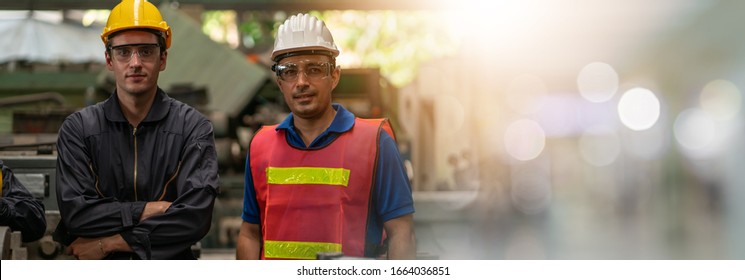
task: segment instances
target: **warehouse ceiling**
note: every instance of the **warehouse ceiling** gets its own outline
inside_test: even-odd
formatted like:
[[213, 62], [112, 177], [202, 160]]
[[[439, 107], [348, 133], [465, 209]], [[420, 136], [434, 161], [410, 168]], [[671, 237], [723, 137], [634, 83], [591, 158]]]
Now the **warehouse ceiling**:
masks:
[[[348, 0], [193, 0], [167, 1], [153, 0], [152, 3], [157, 4], [165, 2], [181, 4], [198, 4], [207, 9], [265, 10], [383, 10], [403, 10], [440, 8], [447, 7], [449, 1], [409, 0], [404, 1], [394, 0], [378, 0], [370, 1]], [[28, 10], [32, 9], [39, 10], [80, 9], [110, 9], [121, 0], [15, 0], [0, 2], [0, 10]]]

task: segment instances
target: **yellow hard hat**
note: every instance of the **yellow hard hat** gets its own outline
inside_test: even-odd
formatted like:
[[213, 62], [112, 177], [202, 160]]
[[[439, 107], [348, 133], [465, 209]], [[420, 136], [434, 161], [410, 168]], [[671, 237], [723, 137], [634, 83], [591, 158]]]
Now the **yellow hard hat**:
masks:
[[119, 4], [112, 9], [106, 25], [103, 30], [101, 37], [105, 45], [108, 45], [108, 36], [113, 33], [121, 30], [143, 28], [156, 30], [161, 32], [165, 38], [166, 48], [170, 48], [171, 38], [171, 29], [163, 19], [158, 9], [151, 3], [145, 0], [122, 0]]

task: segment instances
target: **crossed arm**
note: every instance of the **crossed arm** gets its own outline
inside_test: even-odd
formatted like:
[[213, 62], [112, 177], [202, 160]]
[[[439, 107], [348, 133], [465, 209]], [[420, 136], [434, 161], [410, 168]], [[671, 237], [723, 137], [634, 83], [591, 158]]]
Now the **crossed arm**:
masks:
[[205, 132], [189, 142], [183, 151], [180, 170], [173, 183], [178, 196], [172, 201], [121, 201], [112, 195], [105, 195], [100, 191], [89, 153], [77, 128], [71, 127], [77, 124], [66, 121], [60, 131], [58, 145], [57, 188], [58, 202], [65, 234], [70, 239], [61, 241], [69, 244], [68, 252], [79, 258], [88, 258], [99, 259], [114, 251], [123, 252], [135, 252], [140, 259], [168, 259], [187, 249], [206, 235], [210, 227], [214, 203], [218, 187], [217, 163], [211, 125], [207, 122], [201, 131]]
[[[96, 238], [80, 237], [76, 238], [66, 249], [65, 254], [72, 255], [77, 259], [90, 259], [92, 260], [105, 258], [110, 252], [133, 252], [132, 248], [124, 239], [121, 234], [115, 234], [113, 235]], [[146, 203], [139, 222], [141, 222], [148, 218], [163, 214], [173, 203], [165, 201], [155, 201]]]

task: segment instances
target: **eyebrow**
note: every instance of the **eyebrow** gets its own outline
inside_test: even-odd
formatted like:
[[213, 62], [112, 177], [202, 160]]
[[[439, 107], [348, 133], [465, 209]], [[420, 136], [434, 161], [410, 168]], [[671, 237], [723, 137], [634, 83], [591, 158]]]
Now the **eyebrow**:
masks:
[[330, 64], [330, 62], [309, 62], [300, 64], [295, 62], [286, 62], [279, 65], [291, 65], [296, 66], [300, 65], [311, 66], [318, 66], [324, 64]]
[[132, 46], [158, 46], [158, 43], [136, 43], [134, 44], [126, 44], [114, 46], [111, 46], [111, 48], [127, 47]]

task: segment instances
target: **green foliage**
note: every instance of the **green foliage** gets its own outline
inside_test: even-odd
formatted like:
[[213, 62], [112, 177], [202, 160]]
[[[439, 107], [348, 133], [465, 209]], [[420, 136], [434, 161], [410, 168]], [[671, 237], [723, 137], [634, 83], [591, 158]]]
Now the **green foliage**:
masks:
[[252, 12], [246, 12], [242, 15], [243, 21], [238, 27], [238, 29], [242, 34], [245, 46], [249, 48], [262, 48], [273, 45], [274, 38], [273, 35], [276, 29], [279, 25], [274, 19], [274, 17], [262, 11], [256, 11]]
[[317, 15], [326, 22], [334, 35], [337, 45], [342, 49], [342, 54], [350, 57], [340, 59], [349, 61], [353, 67], [379, 68], [383, 76], [389, 79], [394, 86], [401, 87], [411, 82], [415, 77], [420, 64], [438, 58], [453, 54], [459, 47], [459, 41], [440, 13], [428, 11], [325, 11]]
[[206, 34], [216, 41], [222, 43], [227, 43], [228, 34], [230, 31], [230, 27], [235, 24], [236, 15], [235, 11], [229, 10], [224, 11], [206, 11], [202, 13], [202, 32]]
[[[426, 11], [309, 11], [308, 13], [324, 20], [331, 31], [338, 46], [341, 50], [341, 55], [338, 60], [345, 68], [380, 68], [381, 74], [397, 87], [403, 87], [415, 78], [420, 64], [452, 54], [459, 48], [456, 31], [452, 29], [442, 12]], [[242, 15], [243, 20], [238, 29], [244, 37], [244, 45], [259, 52], [272, 47], [277, 28], [290, 14], [279, 12], [270, 14], [260, 11], [255, 12], [247, 12]], [[203, 14], [203, 31], [217, 41], [224, 42], [230, 24], [236, 25], [236, 14], [232, 11], [208, 11]], [[218, 37], [214, 34], [224, 34]]]

